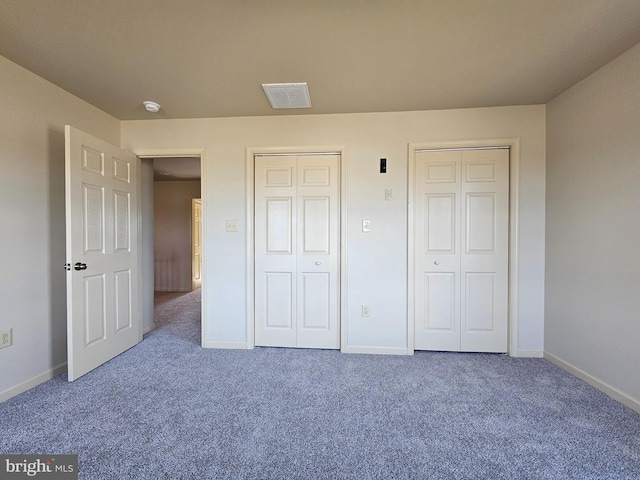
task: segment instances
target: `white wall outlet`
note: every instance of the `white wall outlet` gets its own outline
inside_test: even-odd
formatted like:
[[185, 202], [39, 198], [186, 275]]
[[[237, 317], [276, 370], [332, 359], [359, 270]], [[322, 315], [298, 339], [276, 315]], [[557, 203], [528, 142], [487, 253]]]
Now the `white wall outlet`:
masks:
[[392, 188], [387, 187], [386, 189], [385, 187], [385, 199], [386, 201], [390, 201], [393, 200], [393, 195]]
[[370, 317], [370, 306], [368, 305], [362, 305], [362, 317]]
[[362, 222], [362, 231], [365, 232], [370, 232], [371, 230], [371, 221], [368, 219], [363, 219]]
[[12, 345], [12, 329], [6, 329], [8, 330], [4, 330], [0, 331], [0, 348], [3, 348], [8, 347]]
[[226, 220], [226, 231], [229, 232], [237, 232], [238, 230], [238, 224], [237, 220]]

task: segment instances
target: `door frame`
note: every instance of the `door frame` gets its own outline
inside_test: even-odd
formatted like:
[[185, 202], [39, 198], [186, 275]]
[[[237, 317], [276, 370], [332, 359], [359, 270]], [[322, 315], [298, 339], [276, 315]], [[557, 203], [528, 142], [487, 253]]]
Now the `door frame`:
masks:
[[408, 287], [407, 292], [407, 354], [414, 354], [415, 316], [415, 286], [414, 277], [415, 273], [414, 236], [415, 168], [415, 159], [416, 151], [426, 150], [484, 149], [509, 147], [509, 226], [508, 259], [509, 263], [508, 292], [507, 351], [509, 356], [516, 357], [520, 356], [518, 338], [518, 236], [519, 232], [518, 223], [520, 143], [520, 138], [496, 138], [490, 139], [417, 143], [408, 143], [408, 196], [407, 223], [408, 227], [407, 274]]
[[[139, 158], [185, 157], [200, 157], [201, 186], [201, 193], [202, 205], [205, 205], [207, 196], [206, 189], [206, 148], [139, 148], [130, 150]], [[202, 264], [201, 275], [202, 279], [201, 292], [201, 316], [200, 320], [201, 326], [201, 346], [206, 347], [207, 332], [208, 330], [205, 320], [207, 317], [207, 302], [205, 286], [206, 278], [205, 269], [206, 253], [206, 227], [207, 223], [204, 214], [201, 220], [202, 224]]]
[[332, 154], [340, 154], [339, 182], [340, 201], [339, 210], [340, 214], [339, 257], [339, 282], [338, 317], [340, 336], [340, 351], [344, 349], [347, 344], [347, 325], [343, 319], [345, 318], [347, 293], [347, 220], [346, 216], [347, 182], [347, 150], [345, 146], [305, 146], [301, 147], [246, 147], [246, 205], [247, 209], [246, 222], [247, 268], [246, 273], [246, 349], [253, 349], [255, 345], [255, 254], [254, 231], [254, 214], [255, 188], [254, 183], [256, 155], [261, 155]]

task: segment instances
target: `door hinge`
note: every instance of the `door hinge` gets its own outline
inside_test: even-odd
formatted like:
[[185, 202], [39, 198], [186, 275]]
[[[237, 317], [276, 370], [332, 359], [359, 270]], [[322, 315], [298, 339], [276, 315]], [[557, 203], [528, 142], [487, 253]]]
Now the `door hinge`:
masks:
[[66, 271], [70, 271], [71, 269], [71, 265], [70, 263], [66, 263], [65, 262], [64, 267]]

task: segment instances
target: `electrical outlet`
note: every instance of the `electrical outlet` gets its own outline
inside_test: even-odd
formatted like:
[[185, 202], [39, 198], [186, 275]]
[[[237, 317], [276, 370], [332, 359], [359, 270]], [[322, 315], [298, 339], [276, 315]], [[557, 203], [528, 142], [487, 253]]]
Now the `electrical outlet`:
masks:
[[12, 345], [12, 331], [13, 330], [9, 329], [8, 330], [4, 330], [0, 331], [0, 348], [3, 348], [8, 347]]
[[368, 305], [362, 305], [362, 317], [370, 317], [370, 306]]

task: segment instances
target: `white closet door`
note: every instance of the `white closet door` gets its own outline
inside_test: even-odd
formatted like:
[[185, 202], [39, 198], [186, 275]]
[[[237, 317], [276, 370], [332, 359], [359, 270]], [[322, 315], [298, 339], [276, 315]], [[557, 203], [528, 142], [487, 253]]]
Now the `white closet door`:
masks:
[[441, 151], [417, 152], [415, 158], [415, 204], [414, 211], [415, 279], [415, 349], [430, 350], [494, 352], [507, 352], [508, 300], [508, 252], [509, 152], [505, 149], [489, 150]]
[[296, 292], [295, 287], [297, 272], [296, 246], [297, 242], [297, 204], [296, 200], [297, 158], [292, 156], [275, 156], [271, 157], [257, 157], [255, 163], [255, 331], [255, 345], [292, 347], [296, 347]]
[[424, 152], [416, 154], [414, 228], [416, 254], [415, 283], [415, 349], [459, 351], [460, 347], [460, 202], [459, 182], [461, 166], [460, 152]]
[[255, 168], [255, 345], [270, 346], [320, 348], [339, 348], [339, 167], [340, 155], [318, 155], [284, 156], [256, 156]]
[[477, 352], [507, 352], [508, 311], [508, 265], [509, 151], [505, 149], [490, 150], [469, 150], [460, 152], [462, 164], [462, 177], [461, 188], [463, 202], [461, 228], [461, 350]]
[[339, 262], [339, 155], [308, 155], [298, 157], [297, 238], [297, 347], [339, 349], [339, 330], [338, 326], [339, 310], [338, 294]]

